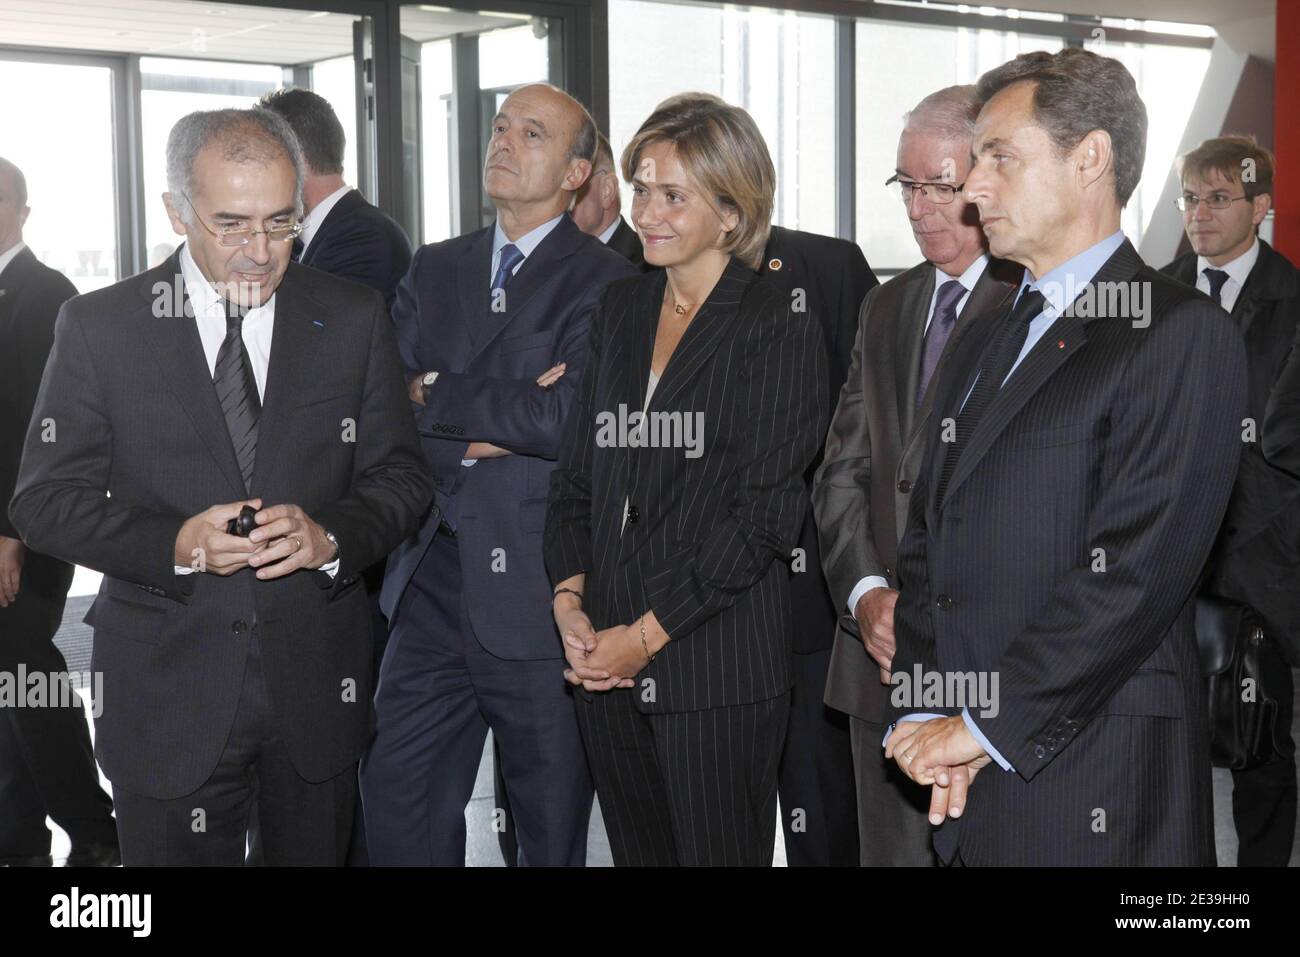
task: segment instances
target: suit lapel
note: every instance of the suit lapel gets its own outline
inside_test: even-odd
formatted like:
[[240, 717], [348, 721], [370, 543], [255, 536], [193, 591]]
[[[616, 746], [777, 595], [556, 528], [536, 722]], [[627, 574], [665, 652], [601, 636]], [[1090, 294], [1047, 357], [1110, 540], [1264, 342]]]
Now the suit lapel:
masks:
[[319, 365], [316, 358], [321, 337], [327, 334], [327, 326], [312, 323], [314, 301], [310, 299], [295, 263], [291, 265], [275, 295], [275, 311], [271, 350], [258, 429], [257, 449], [251, 486], [254, 495], [267, 487], [278, 450], [291, 440], [289, 412], [317, 376]]
[[935, 289], [936, 277], [934, 267], [927, 263], [920, 269], [903, 294], [899, 318], [893, 325], [897, 339], [892, 353], [902, 365], [893, 367], [897, 396], [898, 421], [900, 425], [900, 447], [908, 442], [916, 422], [915, 394], [919, 384], [926, 320]]
[[992, 444], [1029, 400], [1073, 354], [1087, 342], [1086, 320], [1075, 315], [1075, 306], [1087, 295], [1088, 288], [1103, 284], [1130, 280], [1142, 265], [1142, 261], [1126, 238], [1119, 248], [1046, 331], [1012, 374], [1006, 385], [999, 390], [973, 432], [954, 469], [945, 493], [945, 501], [950, 501], [963, 480], [971, 473]]
[[135, 316], [135, 326], [155, 353], [160, 371], [203, 442], [235, 492], [231, 499], [245, 495], [244, 481], [238, 465], [204, 352], [193, 310], [184, 291], [178, 251], [164, 264], [140, 276], [141, 304]]
[[701, 370], [721, 341], [723, 334], [737, 314], [742, 296], [758, 275], [733, 256], [715, 286], [687, 328], [669, 360], [659, 383], [651, 399], [649, 409], [669, 407], [677, 396]]
[[644, 406], [645, 394], [652, 363], [653, 346], [666, 283], [666, 272], [661, 270], [655, 276], [646, 295], [636, 300], [636, 314], [632, 317], [631, 342], [627, 354], [627, 372], [617, 400], [627, 403], [629, 410], [641, 410]]
[[457, 288], [460, 301], [459, 320], [466, 332], [473, 354], [476, 345], [485, 335], [485, 325], [490, 314], [490, 295], [492, 242], [493, 228], [489, 227], [479, 231], [457, 262]]

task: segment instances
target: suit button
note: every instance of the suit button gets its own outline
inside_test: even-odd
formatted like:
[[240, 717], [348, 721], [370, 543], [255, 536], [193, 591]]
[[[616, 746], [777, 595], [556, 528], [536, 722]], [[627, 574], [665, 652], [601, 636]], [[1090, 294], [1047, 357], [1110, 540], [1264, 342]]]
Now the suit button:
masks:
[[237, 620], [232, 623], [232, 632], [237, 635], [244, 633], [247, 627], [245, 620]]
[[1041, 758], [1045, 757], [1046, 751], [1042, 745], [1036, 745], [1033, 752], [1036, 758]]
[[887, 566], [884, 570], [886, 578], [887, 577], [894, 574], [893, 569]]
[[937, 607], [942, 610], [950, 610], [953, 606], [954, 603], [950, 596], [942, 593], [936, 600]]
[[903, 479], [898, 482], [897, 487], [898, 491], [904, 494], [910, 493], [913, 484], [907, 479]]
[[629, 505], [627, 512], [627, 522], [630, 524], [636, 524], [639, 519], [639, 511], [636, 505]]

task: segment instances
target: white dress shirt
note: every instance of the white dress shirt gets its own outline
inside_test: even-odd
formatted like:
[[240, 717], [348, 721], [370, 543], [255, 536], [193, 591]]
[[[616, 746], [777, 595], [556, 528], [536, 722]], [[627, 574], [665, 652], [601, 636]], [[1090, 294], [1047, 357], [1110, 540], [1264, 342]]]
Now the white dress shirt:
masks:
[[[982, 253], [962, 274], [954, 279], [967, 290], [957, 302], [956, 312], [958, 319], [988, 263], [988, 256]], [[874, 588], [881, 587], [888, 587], [888, 581], [884, 577], [872, 575], [862, 578], [853, 588], [848, 599], [848, 612], [856, 618], [856, 606], [863, 595]], [[931, 296], [923, 334], [928, 331], [933, 315], [940, 286], [947, 281], [953, 281], [954, 277], [935, 266], [935, 287]]]
[[11, 261], [24, 249], [26, 248], [25, 243], [20, 241], [0, 254], [0, 274], [2, 274]]
[[[218, 355], [227, 330], [225, 300], [204, 276], [186, 244], [181, 249], [180, 262], [185, 291], [191, 305], [210, 374], [214, 376]], [[248, 311], [242, 323], [241, 336], [250, 358], [260, 400], [264, 397], [274, 328], [275, 293], [265, 303]], [[336, 559], [318, 569], [334, 577], [340, 562]], [[195, 569], [177, 565], [174, 570], [178, 574], [189, 574]]]
[[617, 229], [621, 221], [621, 216], [615, 218], [613, 222], [603, 231], [597, 237], [602, 244], [608, 244], [614, 233]]
[[1203, 256], [1197, 256], [1197, 273], [1196, 288], [1209, 296], [1210, 292], [1209, 282], [1203, 271], [1208, 268], [1220, 270], [1228, 274], [1228, 278], [1224, 283], [1220, 292], [1221, 305], [1227, 312], [1231, 313], [1249, 275], [1258, 259], [1260, 248], [1259, 241], [1255, 239], [1248, 250], [1233, 260], [1221, 266], [1214, 266]]
[[344, 185], [326, 197], [303, 217], [303, 230], [300, 236], [304, 254], [322, 223], [341, 198], [351, 191], [352, 187]]

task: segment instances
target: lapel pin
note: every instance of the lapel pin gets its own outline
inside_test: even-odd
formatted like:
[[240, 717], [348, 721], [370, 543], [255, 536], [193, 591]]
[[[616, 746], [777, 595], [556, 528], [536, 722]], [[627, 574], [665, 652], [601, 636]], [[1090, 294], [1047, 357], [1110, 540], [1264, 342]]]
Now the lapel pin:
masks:
[[779, 258], [772, 258], [768, 264], [768, 268], [773, 271], [779, 271], [783, 265], [783, 261]]
[[1066, 346], [1065, 340], [1058, 340], [1058, 348], [1063, 350]]
[[312, 320], [312, 323], [315, 325], [323, 328], [325, 326], [324, 325], [321, 321], [317, 320]]

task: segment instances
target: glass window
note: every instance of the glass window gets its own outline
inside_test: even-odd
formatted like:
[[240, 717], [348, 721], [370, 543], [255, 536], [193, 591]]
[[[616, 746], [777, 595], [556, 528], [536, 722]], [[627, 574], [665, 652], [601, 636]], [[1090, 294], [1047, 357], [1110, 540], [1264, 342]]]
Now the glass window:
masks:
[[[24, 172], [31, 212], [24, 228], [24, 241], [41, 261], [65, 274], [82, 294], [111, 284], [119, 278], [113, 120], [112, 71], [107, 67], [0, 60], [0, 88], [15, 94], [0, 96], [0, 129], [22, 134], [5, 138], [0, 153]], [[39, 91], [39, 96], [15, 95], [22, 90]]]
[[422, 236], [425, 243], [442, 241], [453, 236], [450, 151], [453, 103], [452, 40], [445, 39], [424, 43], [421, 48], [421, 125], [422, 137], [423, 213]]
[[312, 65], [311, 88], [330, 103], [344, 130], [346, 139], [344, 158], [343, 178], [351, 187], [357, 184], [356, 70], [354, 58], [350, 55], [317, 62]]
[[712, 93], [749, 110], [766, 140], [778, 176], [774, 222], [782, 226], [835, 235], [834, 96], [835, 47], [833, 19], [787, 11], [716, 6], [694, 6], [645, 0], [611, 0], [609, 7], [610, 65], [610, 137], [616, 157], [659, 102], [675, 93], [694, 91]]

